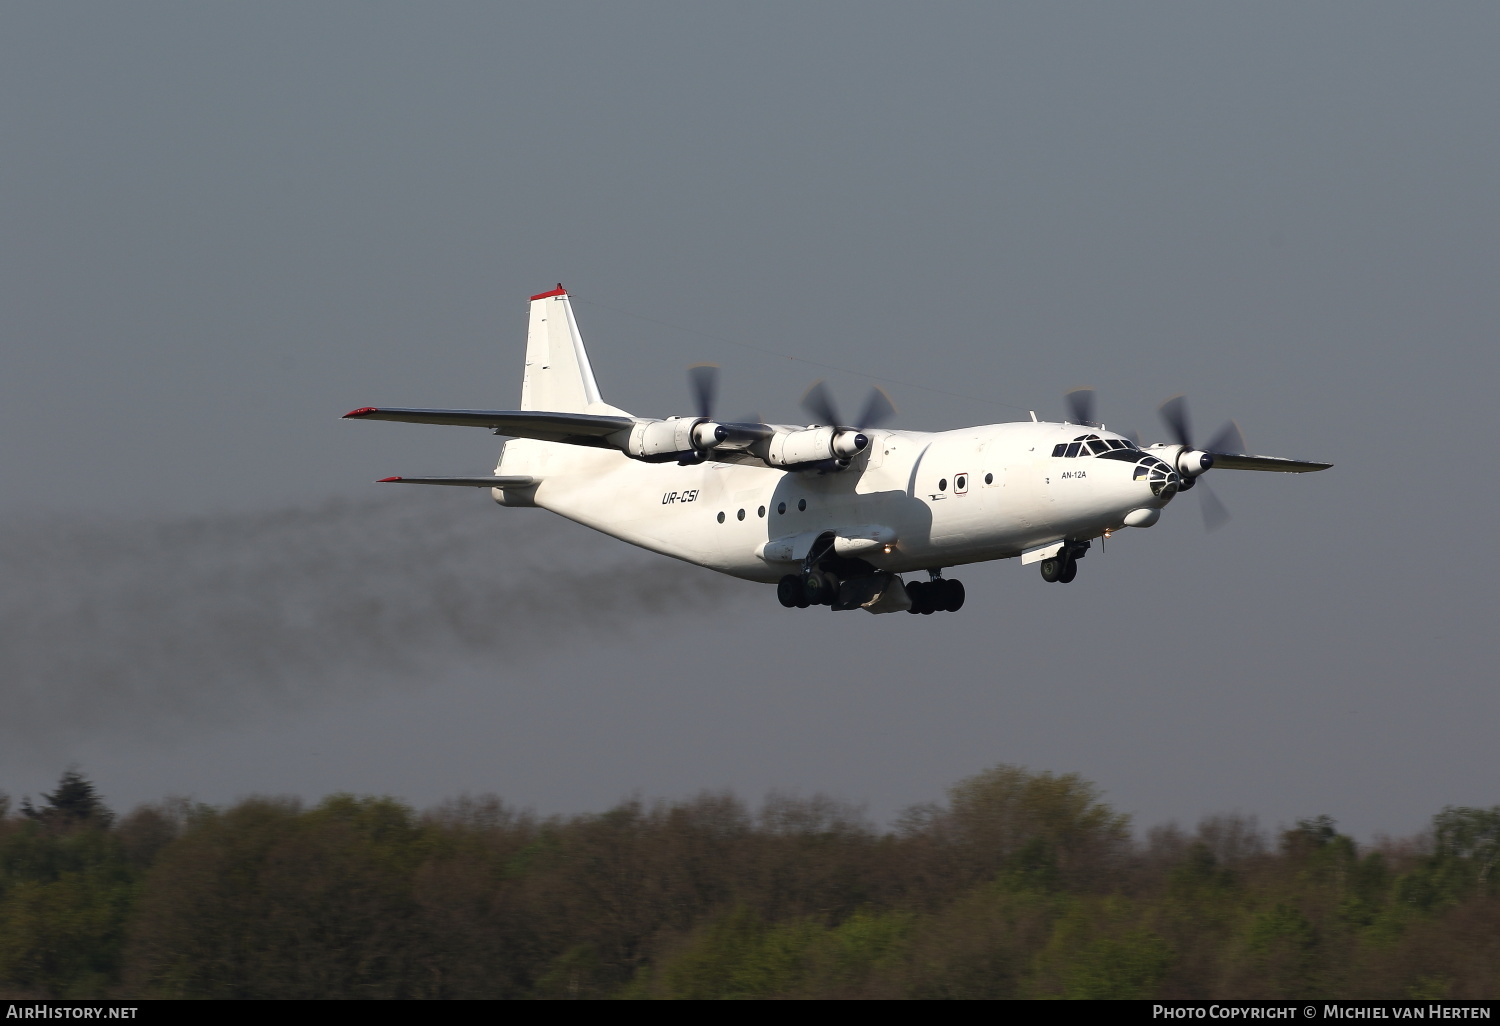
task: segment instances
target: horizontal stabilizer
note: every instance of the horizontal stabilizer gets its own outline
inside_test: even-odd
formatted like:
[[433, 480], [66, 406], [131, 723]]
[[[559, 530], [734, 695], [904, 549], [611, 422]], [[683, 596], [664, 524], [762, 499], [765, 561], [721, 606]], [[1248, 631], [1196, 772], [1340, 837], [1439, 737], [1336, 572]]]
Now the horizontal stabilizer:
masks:
[[343, 419], [381, 420], [409, 423], [481, 427], [509, 436], [607, 448], [615, 447], [605, 440], [609, 435], [632, 428], [636, 422], [630, 417], [557, 412], [407, 409], [366, 407], [346, 413]]
[[468, 487], [501, 488], [515, 488], [528, 487], [536, 483], [536, 479], [530, 476], [516, 475], [514, 476], [468, 477], [391, 477], [381, 479], [376, 483], [403, 483]]
[[1274, 457], [1222, 453], [1214, 452], [1213, 457], [1213, 469], [1226, 469], [1294, 473], [1304, 473], [1325, 470], [1333, 465], [1329, 463], [1303, 461]]

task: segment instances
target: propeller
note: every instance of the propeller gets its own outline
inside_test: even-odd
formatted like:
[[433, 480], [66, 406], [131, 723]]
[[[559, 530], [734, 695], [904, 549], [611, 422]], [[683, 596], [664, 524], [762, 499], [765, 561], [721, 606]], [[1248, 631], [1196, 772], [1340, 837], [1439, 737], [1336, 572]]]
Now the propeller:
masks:
[[701, 419], [711, 419], [718, 392], [719, 366], [711, 363], [700, 363], [688, 367], [688, 379], [696, 406], [697, 416]]
[[[1168, 399], [1160, 406], [1160, 413], [1173, 441], [1189, 449], [1193, 449], [1191, 426], [1185, 395], [1179, 394]], [[1200, 506], [1206, 531], [1213, 531], [1225, 525], [1232, 518], [1229, 510], [1202, 478], [1185, 478], [1179, 491], [1201, 488]], [[1229, 420], [1213, 436], [1202, 450], [1214, 454], [1243, 454], [1245, 450], [1243, 434], [1235, 421]]]
[[1162, 418], [1175, 442], [1189, 449], [1193, 448], [1190, 439], [1191, 434], [1185, 396], [1180, 393], [1163, 402], [1159, 409]]
[[844, 421], [839, 415], [830, 390], [824, 381], [818, 380], [810, 387], [802, 398], [802, 407], [813, 415], [819, 423], [838, 428], [866, 429], [878, 426], [896, 413], [895, 406], [887, 393], [878, 386], [873, 387], [858, 419], [852, 424]]
[[1210, 439], [1206, 451], [1215, 453], [1234, 454], [1243, 454], [1247, 451], [1243, 435], [1236, 421], [1230, 420]]
[[1212, 532], [1223, 526], [1232, 518], [1228, 509], [1206, 483], [1199, 479], [1196, 486], [1202, 489], [1200, 500], [1200, 507], [1206, 532]]
[[[1190, 422], [1185, 395], [1179, 394], [1168, 399], [1160, 406], [1160, 413], [1172, 437], [1173, 441], [1189, 449], [1197, 448], [1191, 441]], [[1242, 454], [1246, 451], [1243, 435], [1236, 421], [1230, 420], [1225, 423], [1212, 437], [1203, 450], [1215, 454]]]
[[1080, 387], [1068, 391], [1064, 397], [1069, 409], [1069, 422], [1089, 426], [1099, 426], [1094, 416], [1096, 392], [1092, 387]]
[[857, 426], [861, 428], [875, 427], [887, 421], [897, 413], [896, 407], [887, 392], [878, 386], [871, 389], [859, 418]]

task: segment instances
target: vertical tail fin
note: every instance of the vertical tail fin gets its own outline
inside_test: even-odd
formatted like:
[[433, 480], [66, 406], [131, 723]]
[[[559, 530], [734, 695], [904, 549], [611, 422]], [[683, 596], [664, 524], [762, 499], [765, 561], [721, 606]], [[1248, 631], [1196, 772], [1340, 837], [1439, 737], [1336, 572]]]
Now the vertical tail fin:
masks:
[[565, 412], [586, 412], [590, 406], [602, 402], [599, 392], [566, 290], [559, 284], [557, 288], [531, 297], [525, 371], [520, 409]]

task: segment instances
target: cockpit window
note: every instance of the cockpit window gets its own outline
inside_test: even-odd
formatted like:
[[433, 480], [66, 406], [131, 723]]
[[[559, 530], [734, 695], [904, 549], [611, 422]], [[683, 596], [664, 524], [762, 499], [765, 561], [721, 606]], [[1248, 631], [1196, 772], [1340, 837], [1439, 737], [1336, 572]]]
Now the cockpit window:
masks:
[[1119, 438], [1102, 438], [1096, 434], [1077, 435], [1071, 443], [1057, 443], [1052, 450], [1052, 457], [1073, 458], [1108, 454], [1120, 450], [1139, 451], [1139, 447], [1130, 441]]

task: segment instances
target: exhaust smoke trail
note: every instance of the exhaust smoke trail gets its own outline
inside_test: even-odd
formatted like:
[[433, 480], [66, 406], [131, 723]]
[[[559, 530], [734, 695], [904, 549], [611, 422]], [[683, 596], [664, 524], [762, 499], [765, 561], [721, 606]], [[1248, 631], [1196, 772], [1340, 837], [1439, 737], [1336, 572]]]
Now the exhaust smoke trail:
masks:
[[315, 508], [211, 516], [172, 522], [116, 523], [68, 518], [12, 525], [0, 539], [0, 743], [9, 748], [108, 734], [166, 737], [186, 729], [230, 723], [268, 708], [294, 708], [337, 691], [416, 684], [460, 660], [487, 666], [503, 681], [523, 662], [556, 647], [614, 635], [666, 611], [674, 618], [758, 593], [711, 572], [645, 553], [539, 511], [498, 509], [481, 493], [411, 490], [358, 502], [336, 500]]

